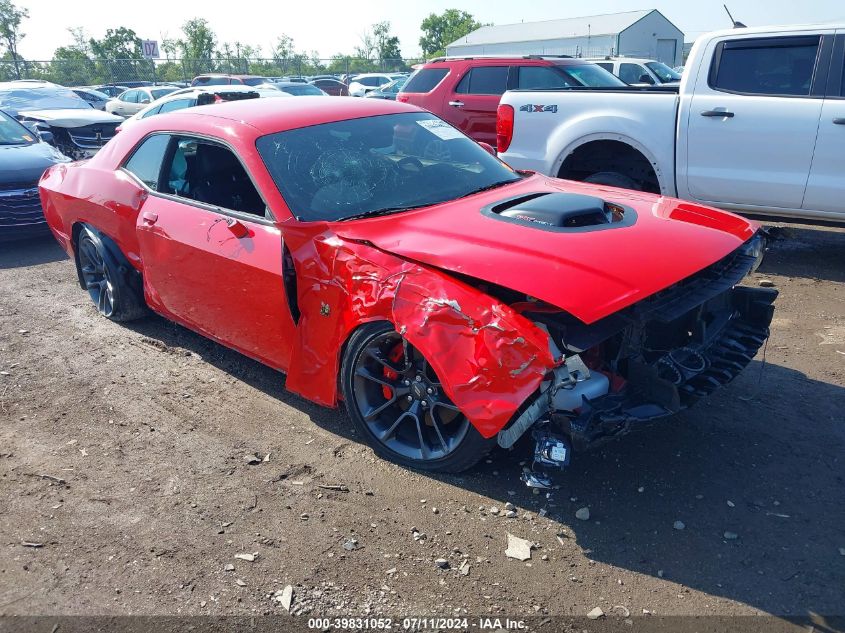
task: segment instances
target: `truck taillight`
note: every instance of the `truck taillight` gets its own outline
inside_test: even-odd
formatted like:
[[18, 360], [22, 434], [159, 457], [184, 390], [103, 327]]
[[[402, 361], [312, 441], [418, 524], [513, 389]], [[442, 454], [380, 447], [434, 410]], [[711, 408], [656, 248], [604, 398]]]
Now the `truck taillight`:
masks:
[[512, 106], [505, 104], [500, 104], [497, 109], [496, 131], [497, 141], [497, 151], [500, 153], [507, 150], [512, 140], [514, 124], [514, 110]]

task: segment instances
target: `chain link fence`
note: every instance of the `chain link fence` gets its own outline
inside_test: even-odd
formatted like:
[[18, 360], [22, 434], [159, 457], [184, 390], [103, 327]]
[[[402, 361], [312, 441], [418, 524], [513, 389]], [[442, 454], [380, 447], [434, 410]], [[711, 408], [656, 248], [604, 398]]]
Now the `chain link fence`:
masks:
[[423, 59], [395, 59], [373, 60], [350, 57], [321, 59], [297, 56], [285, 59], [270, 58], [262, 59], [228, 58], [202, 59], [172, 59], [158, 60], [136, 59], [56, 59], [44, 61], [16, 60], [0, 60], [0, 81], [10, 81], [20, 79], [44, 80], [67, 86], [78, 86], [108, 84], [120, 85], [124, 82], [189, 82], [197, 75], [209, 73], [248, 74], [271, 77], [290, 77], [311, 76], [320, 74], [351, 75], [368, 72], [409, 72], [415, 64], [423, 63]]

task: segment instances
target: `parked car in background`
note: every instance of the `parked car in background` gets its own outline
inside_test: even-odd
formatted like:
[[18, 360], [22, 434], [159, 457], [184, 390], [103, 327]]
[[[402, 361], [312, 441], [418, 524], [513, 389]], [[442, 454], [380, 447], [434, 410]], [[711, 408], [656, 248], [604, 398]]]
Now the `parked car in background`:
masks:
[[124, 92], [129, 88], [127, 86], [119, 85], [113, 85], [86, 86], [83, 88], [95, 90], [101, 93], [106, 94], [109, 98], [113, 98], [119, 95]]
[[154, 101], [179, 89], [172, 86], [155, 86], [130, 89], [120, 94], [119, 96], [108, 101], [105, 108], [107, 112], [125, 117], [132, 116]]
[[[751, 214], [841, 222], [845, 222], [845, 178], [842, 171], [845, 140], [845, 23], [814, 26], [734, 29], [700, 36], [693, 45], [680, 86], [665, 87], [606, 89], [585, 92], [514, 90], [504, 94], [499, 111], [500, 156], [514, 168], [530, 170], [553, 176], [668, 195]], [[553, 115], [535, 110], [537, 103], [555, 111]]]
[[761, 261], [765, 242], [755, 223], [721, 211], [673, 199], [518, 173], [436, 116], [409, 105], [374, 99], [301, 98], [278, 100], [254, 99], [154, 117], [117, 136], [108, 150], [88, 161], [49, 169], [39, 184], [46, 217], [57, 240], [76, 264], [75, 273], [102, 317], [126, 322], [152, 311], [285, 373], [285, 387], [324, 406], [344, 404], [359, 436], [382, 457], [419, 470], [457, 472], [471, 468], [497, 444], [508, 449], [526, 432], [547, 464], [564, 467], [573, 447], [585, 449], [693, 405], [740, 374], [767, 340], [777, 289], [736, 286]]
[[309, 83], [285, 82], [276, 82], [272, 84], [273, 88], [293, 96], [328, 96], [328, 94], [316, 86]]
[[161, 98], [127, 119], [118, 127], [118, 131], [124, 130], [141, 120], [157, 115], [198, 106], [237, 100], [265, 97], [291, 97], [288, 93], [276, 89], [260, 87], [256, 88], [242, 85], [216, 85], [218, 86], [195, 87], [182, 89]]
[[408, 77], [402, 77], [366, 94], [365, 97], [370, 98], [374, 98], [390, 100], [396, 100], [398, 93], [407, 81]]
[[97, 110], [105, 110], [105, 104], [112, 98], [106, 94], [93, 89], [80, 87], [72, 88], [71, 89], [75, 94], [84, 100]]
[[312, 80], [309, 82], [331, 96], [349, 96], [349, 90], [347, 86], [339, 80], [332, 78], [318, 78]]
[[419, 106], [436, 114], [474, 139], [496, 147], [496, 113], [501, 95], [508, 89], [519, 88], [547, 89], [581, 87], [626, 87], [625, 83], [604, 69], [584, 60], [565, 57], [526, 56], [488, 57], [437, 58], [427, 63], [414, 73], [400, 91], [397, 100]]
[[34, 133], [5, 112], [0, 111], [0, 242], [12, 239], [20, 239], [48, 233], [38, 193], [38, 181], [46, 169], [54, 164], [70, 160], [53, 146], [43, 141]]
[[51, 142], [64, 154], [74, 159], [87, 158], [96, 153], [115, 133], [115, 129], [122, 119], [116, 116], [93, 108], [68, 88], [44, 81], [0, 82], [0, 108], [16, 118], [27, 127], [40, 133], [49, 133]]
[[119, 85], [129, 88], [149, 87], [152, 86], [157, 85], [155, 82], [142, 80], [134, 80], [132, 81], [121, 81]]
[[361, 97], [371, 91], [377, 89], [405, 75], [397, 74], [368, 73], [354, 76], [349, 80], [348, 87], [350, 96]]
[[615, 75], [628, 85], [640, 86], [657, 85], [677, 85], [680, 81], [681, 75], [670, 67], [656, 60], [622, 57], [605, 57], [601, 58], [586, 58]]
[[196, 76], [191, 82], [191, 86], [231, 85], [245, 85], [253, 87], [273, 82], [269, 78], [261, 76], [214, 73]]

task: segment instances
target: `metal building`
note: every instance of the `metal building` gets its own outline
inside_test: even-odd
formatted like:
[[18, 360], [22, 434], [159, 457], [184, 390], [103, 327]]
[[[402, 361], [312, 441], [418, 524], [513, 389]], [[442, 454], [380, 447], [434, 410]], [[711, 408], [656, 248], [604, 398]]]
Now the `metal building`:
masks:
[[488, 26], [481, 27], [447, 46], [447, 55], [545, 54], [550, 55], [562, 54], [585, 57], [615, 55], [656, 59], [672, 67], [682, 64], [683, 56], [684, 34], [659, 11], [654, 9], [536, 22]]

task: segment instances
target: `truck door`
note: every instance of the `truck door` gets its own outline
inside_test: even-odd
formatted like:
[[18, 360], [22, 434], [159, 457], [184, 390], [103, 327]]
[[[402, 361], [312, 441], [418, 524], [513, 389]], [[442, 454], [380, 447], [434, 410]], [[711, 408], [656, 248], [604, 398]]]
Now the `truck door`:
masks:
[[840, 218], [845, 217], [845, 178], [843, 178], [843, 157], [845, 153], [845, 30], [839, 30], [836, 36], [828, 78], [826, 96], [822, 106], [818, 135], [812, 165], [802, 208], [810, 211], [833, 212], [840, 214]]
[[[713, 41], [703, 53], [704, 64], [697, 71], [692, 92], [682, 96], [678, 156], [679, 170], [678, 187], [680, 196], [725, 206], [800, 209], [811, 164], [825, 88], [819, 81], [823, 64], [825, 38], [830, 38], [832, 31], [796, 36], [731, 37]], [[684, 123], [688, 126], [684, 137]]]

